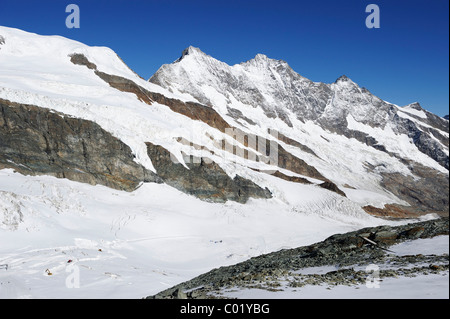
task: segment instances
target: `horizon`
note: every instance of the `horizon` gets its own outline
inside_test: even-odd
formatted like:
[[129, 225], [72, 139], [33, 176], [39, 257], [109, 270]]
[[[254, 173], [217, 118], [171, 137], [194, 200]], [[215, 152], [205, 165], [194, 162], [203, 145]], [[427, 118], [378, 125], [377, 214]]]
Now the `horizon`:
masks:
[[[449, 114], [449, 80], [448, 1], [435, 0], [431, 1], [416, 0], [410, 1], [370, 1], [350, 0], [338, 3], [328, 0], [318, 3], [296, 2], [281, 0], [276, 2], [248, 0], [242, 3], [235, 1], [216, 1], [212, 3], [201, 0], [192, 1], [188, 3], [177, 0], [163, 1], [134, 1], [130, 3], [121, 0], [71, 1], [44, 0], [37, 3], [30, 1], [18, 1], [3, 4], [0, 13], [0, 25], [43, 35], [58, 35], [92, 46], [106, 46], [115, 51], [132, 70], [147, 80], [164, 64], [172, 63], [181, 56], [183, 50], [191, 46], [196, 47], [208, 55], [231, 66], [253, 59], [258, 54], [263, 54], [272, 59], [286, 61], [295, 72], [315, 82], [332, 83], [341, 76], [345, 75], [380, 98], [390, 103], [402, 106], [417, 102], [425, 109], [442, 117]], [[380, 9], [380, 28], [369, 29], [364, 23], [368, 15], [365, 10], [369, 3], [376, 3]], [[80, 7], [80, 28], [69, 29], [65, 24], [67, 16], [66, 7], [73, 2]]]

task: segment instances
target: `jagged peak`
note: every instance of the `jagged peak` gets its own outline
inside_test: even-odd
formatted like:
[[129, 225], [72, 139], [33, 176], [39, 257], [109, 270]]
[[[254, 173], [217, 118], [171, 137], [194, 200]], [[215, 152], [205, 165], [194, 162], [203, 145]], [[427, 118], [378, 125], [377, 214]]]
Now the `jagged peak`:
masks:
[[193, 46], [190, 46], [188, 47], [182, 51], [182, 54], [180, 58], [175, 61], [175, 62], [179, 62], [185, 58], [186, 56], [190, 56], [197, 55], [207, 56], [205, 53], [198, 48]]
[[[347, 76], [346, 75], [342, 75], [333, 83], [339, 86], [346, 87], [346, 86], [349, 87], [353, 88], [354, 87], [359, 87], [359, 85], [352, 80]], [[367, 88], [363, 90], [363, 92], [368, 92]]]
[[258, 53], [255, 57], [254, 59], [257, 60], [267, 61], [270, 60], [268, 56], [264, 54], [260, 53]]
[[414, 102], [410, 104], [405, 106], [405, 108], [409, 108], [421, 111], [422, 109], [423, 111], [423, 109], [420, 104], [419, 102]]
[[259, 53], [252, 59], [245, 62], [242, 62], [241, 65], [252, 65], [261, 66], [266, 69], [267, 65], [279, 65], [281, 64], [287, 67], [289, 67], [289, 65], [283, 60], [279, 60], [270, 58], [266, 55], [261, 53]]
[[350, 78], [349, 79], [346, 75], [342, 75], [334, 82], [336, 83], [343, 82], [347, 82], [351, 81], [352, 82]]

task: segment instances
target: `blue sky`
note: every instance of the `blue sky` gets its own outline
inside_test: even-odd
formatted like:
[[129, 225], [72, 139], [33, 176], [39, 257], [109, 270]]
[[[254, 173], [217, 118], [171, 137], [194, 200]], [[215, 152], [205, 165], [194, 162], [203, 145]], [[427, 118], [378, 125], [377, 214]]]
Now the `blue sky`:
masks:
[[[80, 41], [89, 45], [107, 46], [115, 50], [130, 67], [147, 80], [162, 64], [174, 62], [180, 55], [183, 49], [191, 45], [198, 47], [208, 54], [231, 65], [249, 60], [259, 53], [287, 61], [296, 72], [314, 81], [334, 82], [342, 73], [383, 99], [401, 106], [417, 101], [425, 108], [441, 116], [449, 114], [449, 0], [324, 0], [318, 1], [206, 0], [50, 0], [28, 1], [2, 1], [0, 8], [0, 25], [18, 28], [40, 34], [59, 35]], [[66, 6], [71, 3], [78, 4], [81, 12], [81, 27], [77, 29], [66, 29]], [[369, 3], [376, 3], [380, 9], [380, 29], [368, 29], [365, 24], [366, 14], [365, 9]]]

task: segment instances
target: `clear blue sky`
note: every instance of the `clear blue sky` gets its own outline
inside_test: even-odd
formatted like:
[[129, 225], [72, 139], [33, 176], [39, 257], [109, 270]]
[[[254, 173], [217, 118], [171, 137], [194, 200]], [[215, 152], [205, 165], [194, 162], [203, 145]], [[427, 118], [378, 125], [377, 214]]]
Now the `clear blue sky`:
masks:
[[[252, 59], [257, 53], [263, 53], [272, 58], [286, 60], [294, 70], [313, 81], [334, 82], [342, 73], [383, 99], [401, 106], [417, 101], [425, 108], [441, 116], [449, 113], [449, 0], [324, 0], [320, 1], [212, 0], [42, 0], [37, 1], [3, 0], [0, 6], [0, 25], [18, 28], [40, 34], [64, 36], [90, 45], [107, 46], [115, 50], [130, 67], [147, 80], [163, 63], [171, 63], [181, 55], [181, 51], [190, 45], [198, 47], [208, 54], [231, 65]], [[65, 22], [67, 15], [64, 8], [71, 3], [79, 5], [81, 13], [81, 29], [66, 29]], [[370, 2], [380, 6], [381, 29], [368, 29], [365, 25], [366, 14], [365, 9]]]

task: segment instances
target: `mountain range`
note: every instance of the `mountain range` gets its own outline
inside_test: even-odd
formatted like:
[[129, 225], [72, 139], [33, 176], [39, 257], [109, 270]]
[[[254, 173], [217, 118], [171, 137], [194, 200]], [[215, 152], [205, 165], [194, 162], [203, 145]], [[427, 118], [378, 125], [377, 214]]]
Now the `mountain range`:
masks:
[[[384, 224], [397, 224], [409, 219], [448, 217], [449, 197], [449, 121], [426, 110], [417, 102], [404, 106], [388, 103], [342, 74], [334, 83], [313, 82], [297, 73], [284, 61], [258, 54], [251, 60], [231, 66], [214, 58], [194, 47], [185, 48], [178, 60], [162, 66], [148, 81], [139, 76], [110, 48], [92, 47], [58, 36], [44, 36], [0, 26], [0, 240], [10, 241], [21, 234], [24, 244], [32, 238], [38, 246], [25, 249], [21, 239], [2, 248], [0, 264], [16, 264], [18, 277], [27, 269], [31, 274], [39, 273], [42, 261], [31, 253], [45, 249], [44, 257], [62, 278], [65, 257], [46, 250], [50, 246], [60, 253], [70, 251], [85, 264], [90, 263], [82, 254], [93, 255], [101, 264], [86, 267], [101, 269], [108, 263], [92, 248], [109, 247], [108, 259], [132, 260], [127, 254], [138, 249], [152, 256], [151, 264], [162, 272], [145, 273], [141, 283], [158, 282], [171, 272], [169, 284], [175, 284], [218, 266], [245, 260], [253, 255], [321, 240], [340, 231]], [[156, 283], [153, 291], [135, 290], [145, 296], [164, 289]], [[151, 239], [165, 242], [146, 246], [140, 243]], [[42, 278], [30, 279], [39, 288]], [[52, 244], [50, 238], [61, 238], [61, 242]], [[210, 244], [223, 245], [217, 252]], [[90, 279], [101, 282], [99, 274]], [[88, 224], [79, 230], [73, 225]]]

